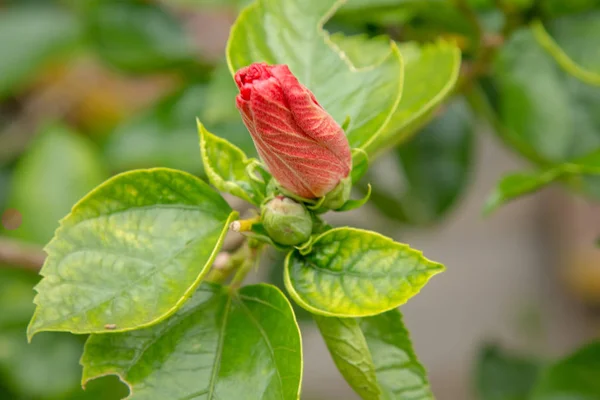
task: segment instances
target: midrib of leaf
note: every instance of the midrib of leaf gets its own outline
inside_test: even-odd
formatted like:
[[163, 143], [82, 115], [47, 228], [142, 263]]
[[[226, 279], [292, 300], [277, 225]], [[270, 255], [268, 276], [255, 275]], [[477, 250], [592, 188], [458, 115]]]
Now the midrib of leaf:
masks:
[[[89, 307], [79, 311], [65, 315], [58, 319], [47, 322], [53, 324], [62, 322], [76, 315], [84, 314], [95, 308], [103, 305], [113, 300], [141, 282], [153, 276], [161, 269], [184, 252], [197, 243], [198, 239], [205, 239], [201, 237], [197, 237], [188, 243], [181, 249], [174, 253], [162, 263], [158, 264], [126, 286], [115, 290], [112, 295], [111, 295]], [[130, 257], [147, 263], [148, 262], [135, 256]], [[218, 227], [209, 232], [216, 231]], [[227, 223], [226, 225], [228, 229]]]
[[275, 355], [275, 352], [264, 330], [260, 324], [256, 320], [249, 309], [243, 302], [244, 301], [239, 301], [239, 303], [249, 319], [259, 332], [265, 343], [269, 351], [269, 353], [273, 362], [278, 380], [280, 389], [279, 392], [281, 399], [285, 400], [283, 381], [281, 376]]
[[223, 315], [223, 320], [221, 324], [221, 328], [219, 334], [219, 342], [213, 364], [212, 374], [210, 379], [207, 397], [207, 400], [216, 400], [216, 397], [214, 397], [214, 391], [216, 386], [217, 376], [220, 369], [220, 365], [221, 361], [223, 348], [225, 337], [225, 331], [227, 326], [228, 318], [231, 306], [232, 301], [232, 297], [228, 295], [227, 300], [224, 308]]

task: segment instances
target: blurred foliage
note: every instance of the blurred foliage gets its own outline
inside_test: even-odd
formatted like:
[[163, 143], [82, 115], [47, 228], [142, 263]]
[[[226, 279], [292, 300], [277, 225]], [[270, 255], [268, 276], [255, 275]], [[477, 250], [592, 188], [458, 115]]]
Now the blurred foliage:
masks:
[[[251, 155], [255, 151], [234, 105], [235, 87], [225, 63], [200, 54], [198, 43], [213, 40], [209, 31], [198, 37], [191, 34], [195, 14], [210, 13], [233, 14], [250, 1], [246, 0], [6, 0], [0, 6], [0, 149], [10, 149], [13, 153], [0, 152], [0, 212], [11, 206], [23, 213], [23, 225], [15, 231], [0, 230], [0, 234], [43, 246], [50, 239], [59, 221], [84, 194], [111, 174], [139, 167], [172, 167], [202, 175], [195, 121], [198, 116], [210, 131], [219, 133]], [[507, 176], [492, 195], [496, 206], [556, 181], [578, 193], [600, 200], [600, 168], [589, 162], [600, 149], [600, 90], [577, 71], [600, 74], [600, 0], [349, 0], [326, 25], [332, 31], [371, 36], [385, 34], [400, 42], [406, 65], [405, 88], [410, 95], [402, 98], [401, 108], [424, 110], [416, 122], [397, 120], [406, 141], [386, 153], [383, 168], [392, 165], [400, 180], [376, 185], [371, 199], [382, 214], [402, 224], [433, 225], [449, 215], [466, 189], [476, 158], [474, 121], [482, 116], [507, 146], [531, 162], [534, 171]], [[28, 346], [24, 333], [32, 312], [33, 287], [38, 280], [34, 273], [0, 265], [0, 399], [20, 400], [39, 399], [115, 399], [124, 397], [128, 390], [114, 377], [91, 382], [86, 393], [80, 389], [80, 357], [84, 338], [65, 334], [43, 333]], [[599, 400], [600, 353], [595, 343], [543, 369], [539, 362], [513, 356], [496, 347], [486, 347], [478, 361], [477, 390], [482, 400]], [[441, 83], [454, 73], [454, 57], [439, 39], [455, 42], [463, 49], [462, 75], [454, 97], [439, 109], [434, 97], [448, 88], [426, 82], [423, 65], [439, 67]], [[528, 28], [531, 21], [540, 21], [554, 45], [546, 45]], [[281, 271], [272, 267], [272, 279], [281, 285]], [[135, 89], [142, 82], [151, 86], [154, 94]], [[82, 93], [77, 107], [66, 94]], [[81, 79], [76, 73], [84, 60], [85, 73]], [[409, 102], [420, 95], [424, 106]], [[422, 54], [415, 44], [428, 43]], [[363, 181], [378, 181], [372, 172]], [[347, 54], [354, 61], [367, 56]], [[72, 73], [69, 86], [61, 79]], [[368, 57], [381, 55], [375, 49]]]
[[487, 345], [481, 350], [476, 364], [475, 377], [475, 386], [480, 400], [528, 400], [541, 370], [541, 363], [521, 356], [516, 356], [495, 345]]
[[476, 389], [479, 400], [596, 400], [600, 399], [600, 342], [594, 341], [576, 350], [571, 354], [562, 359], [546, 362], [522, 356], [516, 356], [495, 345], [488, 345], [482, 348], [479, 354], [474, 375]]

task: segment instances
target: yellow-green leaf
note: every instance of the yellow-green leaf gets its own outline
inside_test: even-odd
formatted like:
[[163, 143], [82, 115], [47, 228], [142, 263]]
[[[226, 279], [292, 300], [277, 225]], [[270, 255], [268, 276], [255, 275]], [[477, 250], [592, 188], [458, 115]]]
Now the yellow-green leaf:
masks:
[[28, 328], [29, 338], [40, 331], [66, 331], [77, 333], [117, 332], [137, 329], [155, 324], [175, 312], [194, 291], [209, 268], [221, 245], [230, 222], [236, 215], [219, 195], [205, 183], [190, 174], [168, 169], [151, 169], [134, 171], [116, 176], [99, 186], [74, 206], [70, 214], [62, 220], [55, 236], [45, 249], [48, 255], [41, 272], [43, 278], [37, 286], [36, 310]]
[[443, 271], [444, 267], [425, 258], [421, 252], [376, 233], [352, 228], [336, 228], [322, 234], [313, 241], [311, 252], [303, 256], [299, 250], [291, 251], [286, 260], [284, 276], [285, 286], [294, 300], [302, 307], [313, 313], [328, 316], [351, 317], [376, 315], [405, 303], [423, 287], [432, 276]]

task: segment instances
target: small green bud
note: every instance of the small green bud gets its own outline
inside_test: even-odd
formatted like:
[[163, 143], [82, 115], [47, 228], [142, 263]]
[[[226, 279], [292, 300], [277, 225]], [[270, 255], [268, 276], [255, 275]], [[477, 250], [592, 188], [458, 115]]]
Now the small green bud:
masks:
[[349, 176], [340, 181], [340, 182], [334, 189], [325, 196], [325, 199], [321, 207], [332, 210], [336, 210], [340, 208], [349, 200], [351, 192], [352, 184], [351, 176]]
[[289, 198], [282, 196], [277, 196], [270, 201], [263, 207], [262, 214], [262, 222], [265, 229], [273, 241], [285, 245], [298, 245], [308, 240], [312, 232], [313, 222], [308, 210], [301, 204]]

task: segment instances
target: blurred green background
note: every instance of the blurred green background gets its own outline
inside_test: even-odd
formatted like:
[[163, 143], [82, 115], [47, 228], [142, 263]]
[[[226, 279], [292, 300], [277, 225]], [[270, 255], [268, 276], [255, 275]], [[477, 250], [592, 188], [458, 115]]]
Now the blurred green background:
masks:
[[[407, 312], [407, 323], [416, 325], [413, 336], [440, 399], [528, 400], [537, 381], [535, 399], [600, 400], [600, 349], [593, 347], [570, 364], [587, 366], [583, 375], [561, 374], [562, 363], [545, 369], [598, 334], [599, 322], [592, 310], [600, 303], [600, 260], [589, 237], [600, 233], [588, 225], [600, 226], [597, 207], [581, 210], [570, 198], [556, 210], [567, 217], [557, 219], [551, 200], [510, 210], [496, 219], [480, 221], [480, 207], [502, 171], [523, 167], [517, 153], [540, 168], [600, 149], [600, 88], [585, 84], [564, 72], [523, 27], [536, 16], [548, 21], [556, 40], [583, 66], [600, 71], [600, 4], [593, 0], [476, 0], [462, 1], [350, 0], [327, 25], [328, 30], [372, 35], [387, 34], [397, 40], [427, 42], [441, 37], [457, 42], [463, 51], [463, 78], [468, 76], [480, 50], [472, 42], [479, 35], [469, 17], [477, 19], [491, 39], [504, 38], [482, 71], [458, 91], [411, 140], [381, 157], [363, 181], [375, 184], [371, 207], [351, 214], [356, 223], [407, 241], [448, 264], [451, 277], [442, 279]], [[85, 337], [43, 332], [28, 346], [24, 331], [33, 311], [32, 298], [42, 246], [50, 240], [59, 221], [84, 194], [111, 175], [130, 169], [161, 166], [181, 169], [202, 176], [195, 120], [198, 116], [209, 130], [225, 137], [252, 155], [254, 147], [234, 105], [236, 89], [224, 61], [224, 48], [230, 28], [245, 0], [5, 0], [0, 2], [0, 212], [3, 216], [0, 231], [0, 317], [0, 399], [14, 400], [79, 399], [118, 399], [126, 396], [128, 390], [114, 376], [90, 383], [87, 392], [81, 391], [79, 361]], [[308, 399], [352, 398], [320, 343], [306, 357], [323, 366], [307, 372], [303, 391]], [[547, 266], [558, 258], [557, 247], [569, 262], [585, 253], [575, 272], [566, 274], [570, 292], [559, 284], [538, 285], [540, 276], [563, 276]], [[595, 200], [599, 197], [597, 178], [583, 177], [574, 190]], [[584, 389], [580, 397], [544, 397], [544, 392], [561, 393], [561, 379]], [[508, 310], [519, 334], [498, 332], [494, 329], [505, 320], [488, 321]], [[544, 342], [551, 325], [574, 324], [560, 331], [569, 339]], [[269, 265], [271, 280], [280, 282], [279, 255], [272, 255]], [[543, 299], [561, 297], [564, 314], [547, 313], [543, 310], [556, 305]], [[307, 314], [300, 311], [308, 343], [314, 343]], [[498, 339], [518, 348], [511, 352], [494, 342]], [[524, 300], [520, 303], [512, 302], [515, 286]], [[463, 343], [456, 347], [466, 326], [472, 327]], [[448, 304], [442, 316], [434, 311], [442, 301]], [[522, 267], [534, 271], [526, 276], [513, 274]], [[551, 293], [530, 298], [528, 289]], [[465, 354], [457, 358], [447, 350], [455, 347]], [[564, 316], [574, 312], [581, 316], [575, 323]], [[575, 232], [566, 239], [551, 232]], [[476, 116], [482, 114], [489, 124], [485, 127]], [[525, 302], [535, 302], [531, 313]], [[479, 311], [469, 314], [474, 302]]]

